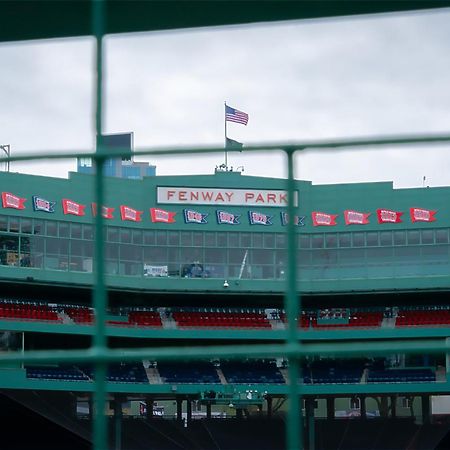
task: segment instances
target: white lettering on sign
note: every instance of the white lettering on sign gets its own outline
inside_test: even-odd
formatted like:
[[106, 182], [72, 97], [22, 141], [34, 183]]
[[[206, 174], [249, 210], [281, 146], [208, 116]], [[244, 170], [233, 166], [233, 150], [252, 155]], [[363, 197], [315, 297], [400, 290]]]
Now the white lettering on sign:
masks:
[[[205, 188], [170, 187], [157, 187], [157, 204], [191, 204], [214, 205], [256, 206], [277, 207], [286, 207], [288, 203], [288, 196], [286, 191], [282, 190], [233, 189]], [[294, 205], [298, 207], [298, 192], [294, 192]]]

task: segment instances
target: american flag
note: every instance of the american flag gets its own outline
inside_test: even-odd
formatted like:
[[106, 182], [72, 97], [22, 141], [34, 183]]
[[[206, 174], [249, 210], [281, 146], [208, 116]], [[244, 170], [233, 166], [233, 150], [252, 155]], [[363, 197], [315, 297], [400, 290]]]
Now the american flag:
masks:
[[247, 125], [249, 117], [247, 113], [238, 110], [231, 107], [227, 105], [225, 105], [225, 120], [242, 124]]

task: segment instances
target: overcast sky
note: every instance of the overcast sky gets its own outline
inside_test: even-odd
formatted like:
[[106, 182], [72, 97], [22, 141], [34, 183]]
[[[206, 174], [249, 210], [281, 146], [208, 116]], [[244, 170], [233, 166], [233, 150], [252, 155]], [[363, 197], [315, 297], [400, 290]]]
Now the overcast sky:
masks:
[[[106, 107], [104, 132], [111, 133], [134, 131], [135, 148], [207, 145], [222, 146], [224, 141], [224, 102], [249, 114], [248, 126], [228, 122], [228, 136], [247, 145], [278, 142], [411, 133], [450, 133], [450, 9], [441, 11], [255, 25], [249, 26], [111, 36], [106, 39]], [[90, 150], [94, 140], [92, 131], [93, 91], [93, 41], [89, 38], [0, 45], [0, 144], [10, 144], [12, 152]], [[429, 186], [449, 185], [450, 145], [307, 153], [298, 158], [296, 177], [319, 183], [374, 181], [393, 181], [396, 187], [422, 186], [424, 175]], [[224, 161], [223, 153], [189, 160], [179, 158], [147, 158], [157, 169], [157, 174], [209, 174]], [[285, 175], [282, 157], [276, 154], [260, 157], [252, 154], [228, 153], [229, 166], [244, 166], [245, 174], [278, 177]], [[10, 170], [61, 177], [77, 167], [74, 160], [57, 163], [12, 164]]]

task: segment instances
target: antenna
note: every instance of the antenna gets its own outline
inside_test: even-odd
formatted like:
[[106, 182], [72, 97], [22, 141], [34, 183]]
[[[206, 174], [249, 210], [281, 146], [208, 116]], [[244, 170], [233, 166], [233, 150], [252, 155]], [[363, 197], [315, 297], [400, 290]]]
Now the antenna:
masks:
[[[10, 157], [11, 147], [9, 144], [4, 144], [6, 145], [0, 145], [0, 149], [5, 153], [8, 158]], [[6, 161], [5, 164], [6, 171], [9, 172], [10, 170], [10, 161]]]

